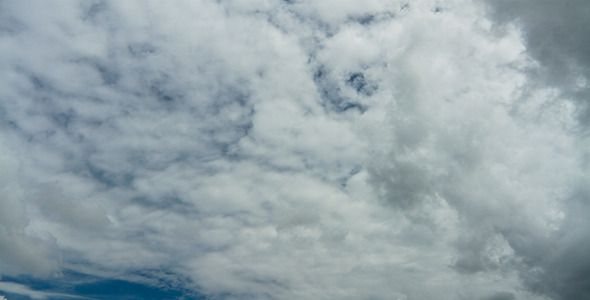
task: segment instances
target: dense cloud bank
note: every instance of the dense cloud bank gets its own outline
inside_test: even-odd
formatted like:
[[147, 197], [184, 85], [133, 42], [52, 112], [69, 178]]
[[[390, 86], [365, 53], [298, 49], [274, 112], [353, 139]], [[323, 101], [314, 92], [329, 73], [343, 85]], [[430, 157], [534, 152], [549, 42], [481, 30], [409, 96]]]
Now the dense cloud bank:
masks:
[[[590, 21], [588, 1], [416, 1], [250, 1], [0, 1], [0, 276], [14, 278], [24, 275], [58, 283], [72, 273], [184, 291], [186, 298], [239, 299], [582, 299], [590, 297], [590, 188], [589, 118], [590, 40], [583, 34]], [[64, 296], [63, 291], [41, 292], [0, 278], [0, 291], [47, 298]]]
[[590, 125], [590, 92], [588, 84], [590, 77], [590, 40], [587, 35], [587, 28], [590, 28], [590, 5], [583, 0], [549, 1], [521, 1], [501, 0], [499, 1], [488, 1], [491, 18], [501, 27], [507, 24], [515, 23], [521, 30], [528, 54], [536, 62], [528, 67], [527, 71], [535, 80], [530, 83], [533, 89], [543, 86], [557, 87], [562, 99], [575, 100], [576, 114], [580, 121], [583, 130], [588, 134]]

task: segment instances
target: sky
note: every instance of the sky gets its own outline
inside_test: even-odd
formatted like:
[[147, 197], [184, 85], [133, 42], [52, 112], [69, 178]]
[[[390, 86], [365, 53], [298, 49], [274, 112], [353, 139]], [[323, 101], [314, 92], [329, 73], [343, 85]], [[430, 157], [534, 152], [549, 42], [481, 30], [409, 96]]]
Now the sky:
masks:
[[541, 1], [533, 0], [446, 1], [346, 0], [52, 1], [0, 0], [0, 299], [398, 299], [553, 300], [590, 298], [590, 37], [590, 3], [586, 0]]

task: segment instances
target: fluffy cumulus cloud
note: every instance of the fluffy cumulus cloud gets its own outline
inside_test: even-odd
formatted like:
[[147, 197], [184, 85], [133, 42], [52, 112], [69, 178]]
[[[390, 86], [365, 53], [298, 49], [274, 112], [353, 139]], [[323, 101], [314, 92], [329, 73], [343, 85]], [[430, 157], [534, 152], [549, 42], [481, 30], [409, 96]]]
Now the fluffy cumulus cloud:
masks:
[[227, 0], [219, 1], [0, 1], [0, 270], [0, 291], [34, 298], [89, 297], [101, 294], [86, 287], [97, 280], [146, 286], [147, 291], [175, 290], [179, 299], [580, 299], [590, 298], [590, 173], [589, 109], [590, 41], [584, 34], [590, 12], [587, 1], [373, 1]]

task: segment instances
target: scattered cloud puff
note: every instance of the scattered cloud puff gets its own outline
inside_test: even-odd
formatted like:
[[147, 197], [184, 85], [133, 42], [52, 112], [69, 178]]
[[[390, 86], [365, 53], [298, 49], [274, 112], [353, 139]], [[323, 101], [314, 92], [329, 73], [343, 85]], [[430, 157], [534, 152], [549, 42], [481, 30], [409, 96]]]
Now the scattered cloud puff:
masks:
[[[310, 1], [229, 1], [169, 2], [154, 1], [0, 2], [0, 67], [0, 276], [27, 275], [58, 282], [65, 271], [186, 291], [184, 296], [217, 299], [579, 299], [589, 297], [589, 199], [588, 82], [590, 68], [583, 31], [588, 4], [579, 0], [556, 3], [444, 1]], [[51, 297], [16, 282], [0, 282], [0, 291]]]

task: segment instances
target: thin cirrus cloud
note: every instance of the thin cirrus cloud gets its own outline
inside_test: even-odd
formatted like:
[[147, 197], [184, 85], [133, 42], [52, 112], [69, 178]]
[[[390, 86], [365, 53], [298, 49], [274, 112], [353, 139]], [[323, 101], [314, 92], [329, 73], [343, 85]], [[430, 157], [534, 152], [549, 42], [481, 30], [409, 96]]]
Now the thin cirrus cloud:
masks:
[[90, 1], [68, 2], [15, 1], [0, 3], [1, 66], [0, 105], [0, 291], [8, 297], [73, 297], [127, 299], [183, 298], [196, 299], [581, 299], [589, 296], [588, 183], [588, 77], [587, 40], [580, 29], [589, 20], [575, 17], [589, 8], [585, 2], [567, 1], [558, 3], [443, 1], [251, 1]]

